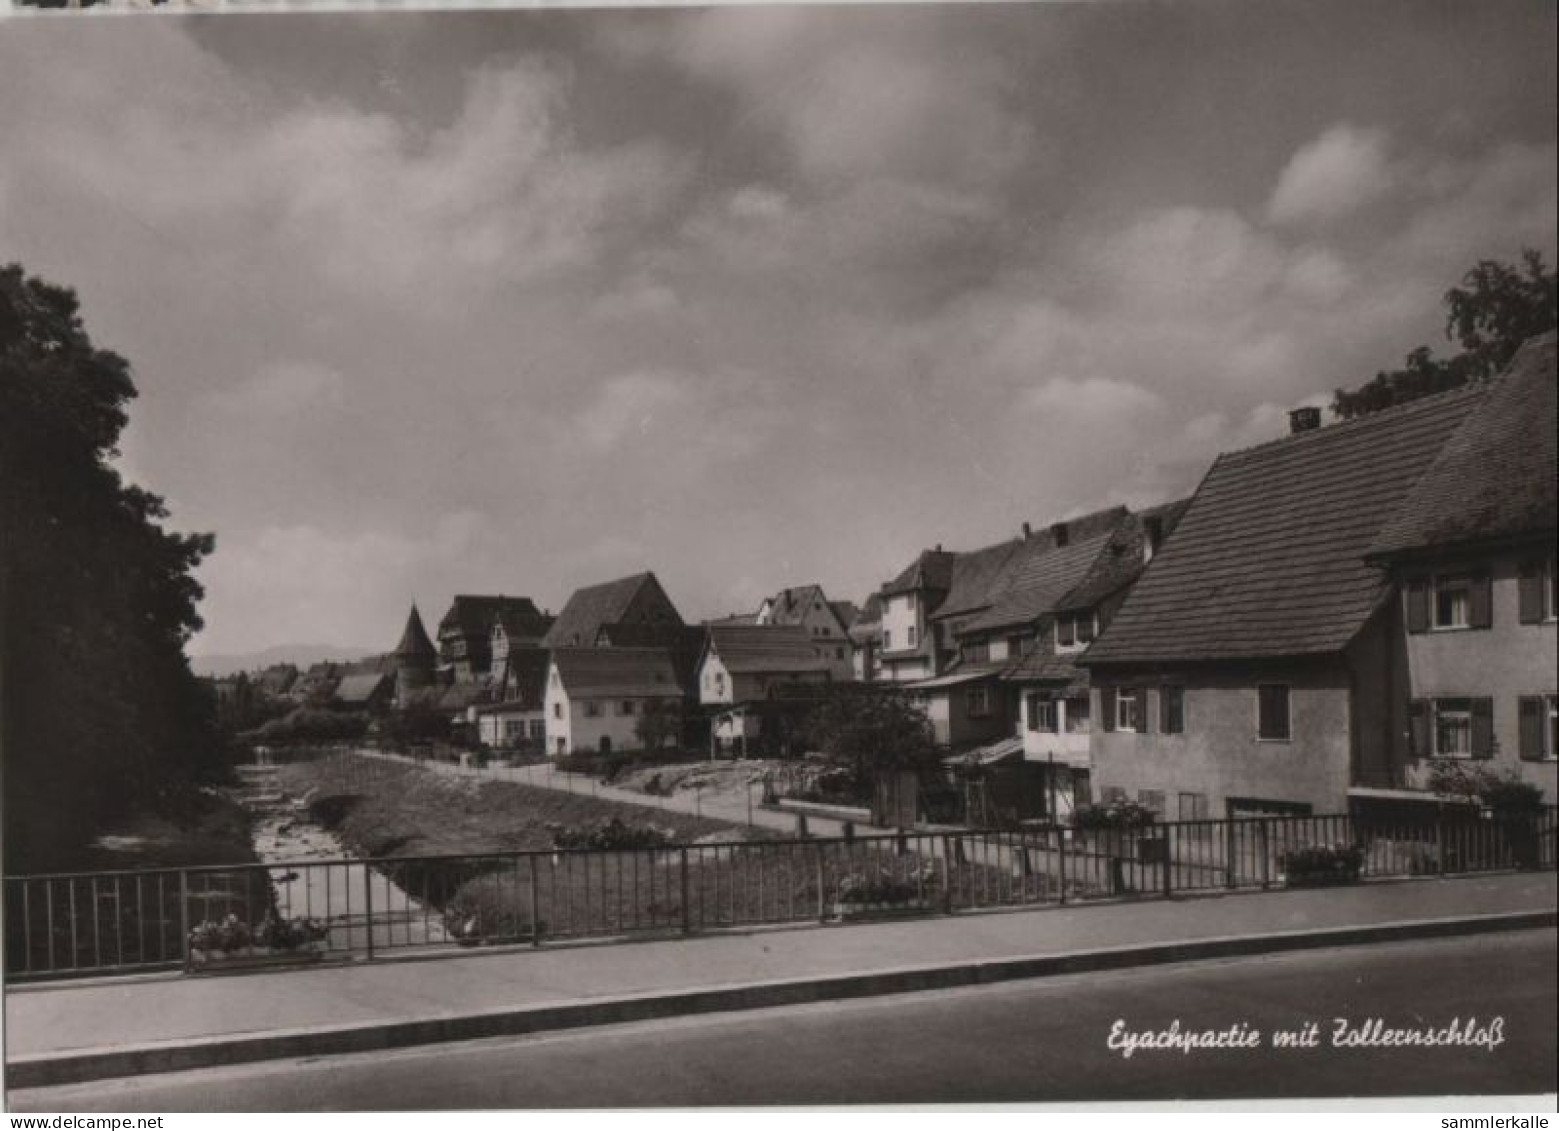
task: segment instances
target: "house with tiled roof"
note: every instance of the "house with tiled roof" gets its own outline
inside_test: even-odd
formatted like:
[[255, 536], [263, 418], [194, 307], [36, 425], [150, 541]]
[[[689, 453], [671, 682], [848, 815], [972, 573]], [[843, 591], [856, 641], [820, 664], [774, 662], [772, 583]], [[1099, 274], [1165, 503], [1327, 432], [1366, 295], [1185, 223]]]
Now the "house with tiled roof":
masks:
[[543, 751], [547, 749], [546, 734], [545, 694], [551, 654], [539, 647], [517, 647], [506, 652], [501, 663], [495, 659], [495, 673], [491, 702], [474, 706], [472, 710], [479, 740], [494, 749]]
[[852, 646], [852, 667], [854, 678], [859, 682], [869, 682], [880, 678], [880, 649], [882, 606], [880, 594], [873, 592], [848, 624], [848, 633]]
[[[783, 589], [762, 602], [756, 616], [755, 624], [800, 627], [812, 641], [818, 657], [828, 662], [830, 672], [835, 680], [851, 680], [854, 676], [853, 649], [849, 635], [849, 627], [854, 615], [853, 607], [845, 603], [830, 602], [821, 585], [813, 584]], [[846, 605], [843, 616], [839, 604]]]
[[498, 595], [457, 595], [438, 626], [438, 644], [440, 663], [455, 682], [470, 682], [489, 675], [492, 670], [492, 639], [495, 623], [503, 623], [506, 634], [522, 640], [528, 638], [539, 641], [550, 627], [550, 619], [538, 609], [530, 598]]
[[568, 647], [551, 648], [544, 700], [547, 748], [555, 757], [577, 752], [609, 753], [640, 750], [643, 745], [637, 734], [638, 722], [648, 710], [680, 711], [683, 699], [670, 653], [666, 649], [611, 647]]
[[951, 586], [955, 554], [938, 547], [922, 552], [894, 578], [882, 586], [878, 593], [881, 610], [877, 678], [890, 682], [906, 682], [928, 678], [939, 673], [939, 648], [932, 636], [930, 616], [943, 604]]
[[1171, 818], [1273, 813], [1336, 812], [1347, 806], [1349, 786], [1369, 749], [1391, 738], [1401, 670], [1394, 654], [1396, 606], [1388, 576], [1365, 558], [1485, 391], [1480, 387], [1450, 392], [1323, 428], [1313, 411], [1296, 413], [1293, 435], [1217, 458], [1186, 507], [1173, 533], [1137, 579], [1113, 619], [1075, 662], [1091, 674], [1091, 756], [1095, 791], [1103, 798], [1128, 796]]
[[818, 654], [818, 640], [805, 625], [709, 625], [706, 642], [698, 664], [699, 703], [710, 712], [712, 754], [780, 753], [765, 741], [784, 730], [784, 721], [794, 722], [834, 682], [832, 661]]
[[544, 637], [543, 646], [549, 648], [595, 647], [602, 638], [602, 630], [623, 626], [669, 625], [683, 626], [683, 620], [653, 572], [646, 572], [578, 589], [570, 597]]
[[329, 705], [336, 710], [378, 712], [390, 706], [395, 690], [395, 677], [390, 671], [357, 671], [343, 675], [335, 686]]
[[1555, 550], [1559, 518], [1559, 454], [1556, 335], [1550, 334], [1526, 344], [1507, 371], [1463, 419], [1367, 550], [1368, 561], [1384, 570], [1394, 595], [1392, 648], [1400, 687], [1392, 716], [1377, 741], [1362, 744], [1352, 795], [1355, 803], [1381, 807], [1423, 796], [1431, 759], [1468, 759], [1537, 784], [1554, 803], [1559, 752], [1559, 652]]

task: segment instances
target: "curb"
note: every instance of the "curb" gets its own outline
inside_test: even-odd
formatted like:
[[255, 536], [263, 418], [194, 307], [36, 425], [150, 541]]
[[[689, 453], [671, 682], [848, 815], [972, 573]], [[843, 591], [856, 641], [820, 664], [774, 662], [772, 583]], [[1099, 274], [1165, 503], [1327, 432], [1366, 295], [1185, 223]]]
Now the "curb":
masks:
[[1334, 947], [1461, 936], [1559, 926], [1559, 911], [1547, 910], [1217, 938], [1100, 949], [1056, 955], [1018, 957], [668, 992], [655, 991], [612, 998], [503, 1008], [471, 1014], [198, 1038], [114, 1049], [40, 1053], [16, 1058], [5, 1064], [9, 1089], [38, 1088], [106, 1079], [293, 1058], [346, 1054], [722, 1012], [738, 1011], [1000, 983], [1006, 981], [1232, 957], [1244, 957]]

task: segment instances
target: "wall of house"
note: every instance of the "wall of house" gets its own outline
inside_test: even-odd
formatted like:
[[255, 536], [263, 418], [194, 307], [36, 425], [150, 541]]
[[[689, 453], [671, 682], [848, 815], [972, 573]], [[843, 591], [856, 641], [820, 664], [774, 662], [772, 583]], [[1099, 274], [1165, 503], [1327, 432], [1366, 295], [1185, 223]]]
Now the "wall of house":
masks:
[[[511, 748], [519, 745], [545, 742], [545, 714], [540, 708], [524, 709], [515, 708], [481, 713], [477, 717], [479, 741], [496, 748]], [[535, 722], [543, 725], [543, 738], [532, 738], [532, 726]]]
[[846, 681], [857, 678], [853, 644], [848, 636], [848, 626], [840, 626], [837, 617], [821, 595], [815, 593], [804, 608], [793, 608], [781, 618], [774, 615], [785, 611], [771, 605], [771, 601], [766, 601], [757, 618], [757, 623], [761, 625], [774, 623], [797, 624], [804, 628], [817, 650], [818, 657], [829, 662], [831, 676], [836, 680]]
[[1014, 692], [1018, 697], [1018, 732], [1023, 741], [1025, 760], [1046, 762], [1051, 759], [1077, 767], [1088, 767], [1090, 763], [1091, 735], [1089, 729], [1075, 734], [1069, 731], [1066, 701], [1058, 697], [1057, 708], [1059, 729], [1057, 733], [1031, 730], [1029, 695], [1035, 689], [1019, 685]]
[[[1133, 800], [1142, 789], [1163, 792], [1169, 815], [1173, 816], [1179, 792], [1203, 794], [1209, 817], [1224, 817], [1230, 798], [1250, 798], [1309, 805], [1317, 814], [1346, 812], [1350, 779], [1350, 676], [1346, 664], [1339, 659], [1326, 662], [1243, 666], [1239, 671], [1130, 672], [1093, 670], [1091, 757], [1094, 794], [1101, 798], [1109, 787], [1122, 787]], [[1103, 690], [1147, 686], [1150, 730], [1139, 733], [1103, 730]], [[1284, 742], [1257, 739], [1258, 697], [1257, 684], [1282, 682], [1290, 687], [1290, 739]], [[1185, 730], [1181, 735], [1158, 732], [1158, 684], [1175, 683], [1185, 687]]]
[[[896, 681], [925, 678], [934, 673], [926, 652], [925, 635], [926, 625], [922, 598], [919, 594], [898, 594], [883, 600], [882, 632], [892, 646], [884, 646], [880, 652], [883, 679]], [[909, 631], [912, 627], [915, 631], [915, 645], [909, 646]]]
[[[636, 733], [636, 725], [649, 699], [633, 698], [634, 710], [631, 715], [620, 714], [621, 697], [574, 697], [561, 690], [554, 695], [553, 689], [549, 687], [546, 715], [548, 752], [555, 756], [562, 753], [599, 751], [602, 737], [608, 738], [613, 752], [637, 751], [643, 747]], [[592, 703], [599, 708], [598, 714], [589, 714]], [[561, 719], [554, 708], [560, 704], [563, 708]]]
[[[1011, 717], [1006, 690], [993, 680], [928, 691], [922, 694], [922, 707], [932, 725], [935, 741], [940, 745], [959, 747], [989, 744], [1011, 734]], [[989, 713], [983, 716], [974, 716], [969, 713], [970, 692], [978, 687], [987, 688], [989, 695]]]
[[699, 671], [698, 681], [700, 702], [706, 704], [735, 703], [733, 682], [729, 672], [717, 654], [710, 652], [705, 655]]
[[1423, 633], [1402, 633], [1407, 667], [1407, 699], [1430, 699], [1438, 697], [1493, 697], [1494, 736], [1497, 744], [1494, 759], [1481, 763], [1498, 772], [1510, 770], [1544, 789], [1548, 803], [1559, 801], [1555, 761], [1533, 762], [1520, 760], [1518, 699], [1526, 695], [1553, 695], [1559, 685], [1559, 626], [1552, 618], [1540, 624], [1519, 623], [1519, 568], [1522, 556], [1507, 554], [1474, 561], [1445, 560], [1403, 573], [1419, 574], [1431, 570], [1454, 572], [1472, 567], [1489, 570], [1491, 578], [1491, 627], [1484, 629], [1433, 629]]

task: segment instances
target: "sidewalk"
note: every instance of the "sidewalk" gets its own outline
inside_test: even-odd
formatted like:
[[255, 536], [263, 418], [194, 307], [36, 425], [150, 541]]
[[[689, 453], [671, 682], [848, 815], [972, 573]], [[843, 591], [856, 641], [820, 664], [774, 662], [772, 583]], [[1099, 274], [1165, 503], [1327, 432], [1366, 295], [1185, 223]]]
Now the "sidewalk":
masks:
[[[164, 975], [8, 988], [5, 1001], [8, 1079], [16, 1087], [271, 1058], [349, 1051], [738, 1008], [749, 1008], [1133, 965], [1368, 941], [1393, 924], [1429, 924], [1400, 929], [1406, 937], [1552, 924], [1559, 888], [1552, 872], [1369, 884], [1356, 887], [1098, 905], [843, 926], [756, 931], [609, 945], [477, 953], [468, 957], [394, 961], [215, 977]], [[1479, 918], [1529, 913], [1522, 922]]]

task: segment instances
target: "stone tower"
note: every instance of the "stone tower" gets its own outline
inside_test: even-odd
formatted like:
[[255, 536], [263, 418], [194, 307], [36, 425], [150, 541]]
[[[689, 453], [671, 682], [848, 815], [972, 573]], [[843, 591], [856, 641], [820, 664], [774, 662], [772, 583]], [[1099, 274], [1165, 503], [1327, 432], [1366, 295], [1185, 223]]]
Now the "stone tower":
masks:
[[414, 692], [432, 686], [437, 659], [437, 652], [424, 628], [418, 609], [413, 604], [401, 639], [395, 650], [396, 700], [398, 706], [406, 706]]

